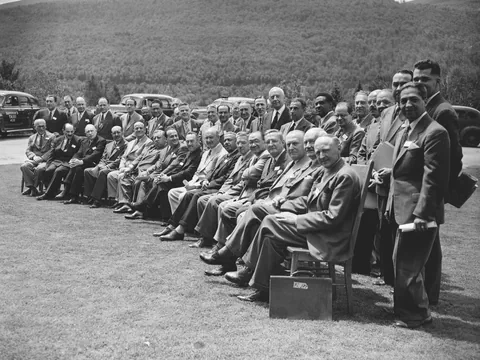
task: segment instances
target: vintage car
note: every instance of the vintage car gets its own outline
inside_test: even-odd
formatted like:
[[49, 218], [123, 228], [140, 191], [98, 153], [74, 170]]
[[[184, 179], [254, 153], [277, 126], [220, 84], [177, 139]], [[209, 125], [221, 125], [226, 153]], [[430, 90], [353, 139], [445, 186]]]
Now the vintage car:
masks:
[[3, 137], [10, 133], [18, 132], [31, 131], [33, 130], [33, 116], [40, 108], [38, 99], [27, 93], [15, 91], [0, 90], [0, 133]]
[[476, 109], [469, 107], [457, 105], [453, 105], [453, 107], [457, 113], [459, 118], [459, 131], [460, 141], [463, 146], [473, 147], [477, 147], [480, 143], [480, 112]]
[[132, 98], [136, 101], [136, 111], [140, 114], [143, 107], [150, 107], [154, 101], [158, 101], [161, 105], [164, 113], [168, 116], [172, 116], [173, 112], [172, 101], [173, 103], [174, 98], [168, 95], [156, 94], [135, 93], [133, 94], [128, 94], [122, 97], [120, 104], [111, 104], [110, 107], [111, 111], [118, 114], [126, 113], [126, 108], [125, 104], [127, 99]]

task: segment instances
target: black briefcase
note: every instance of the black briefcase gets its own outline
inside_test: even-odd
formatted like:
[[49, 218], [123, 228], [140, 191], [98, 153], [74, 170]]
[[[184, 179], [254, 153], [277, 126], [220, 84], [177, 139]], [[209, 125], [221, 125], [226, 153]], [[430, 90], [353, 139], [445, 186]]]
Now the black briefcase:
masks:
[[477, 188], [478, 179], [470, 174], [462, 172], [457, 179], [454, 187], [450, 190], [448, 202], [452, 205], [460, 209], [466, 201], [470, 198]]
[[302, 319], [309, 320], [332, 320], [332, 282], [331, 278], [306, 277], [288, 276], [270, 276], [270, 298], [269, 317], [274, 318]]

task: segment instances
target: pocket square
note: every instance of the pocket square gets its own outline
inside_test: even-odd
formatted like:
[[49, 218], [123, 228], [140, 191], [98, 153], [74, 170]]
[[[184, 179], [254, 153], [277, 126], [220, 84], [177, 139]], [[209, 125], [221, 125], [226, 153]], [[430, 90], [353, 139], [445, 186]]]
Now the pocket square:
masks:
[[420, 148], [415, 142], [411, 142], [409, 145], [408, 149], [416, 149]]

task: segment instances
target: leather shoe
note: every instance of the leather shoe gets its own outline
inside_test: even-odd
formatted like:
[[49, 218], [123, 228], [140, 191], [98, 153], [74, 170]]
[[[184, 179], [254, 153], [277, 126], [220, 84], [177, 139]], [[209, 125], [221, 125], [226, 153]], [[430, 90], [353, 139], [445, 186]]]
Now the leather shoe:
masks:
[[236, 271], [232, 272], [228, 272], [225, 274], [225, 278], [229, 281], [239, 285], [240, 286], [247, 286], [253, 274], [253, 271], [251, 270], [246, 266], [242, 266]]
[[167, 227], [165, 229], [160, 232], [153, 233], [153, 236], [158, 237], [160, 237], [168, 234], [174, 230], [173, 228]]
[[117, 202], [116, 201], [113, 205], [109, 206], [109, 208], [114, 209], [116, 209], [121, 207], [125, 204], [121, 204]]
[[259, 290], [255, 290], [254, 292], [248, 295], [241, 295], [237, 296], [238, 299], [243, 301], [254, 302], [269, 302], [269, 296], [268, 292]]
[[44, 200], [49, 199], [49, 198], [45, 192], [44, 194], [37, 197], [35, 198], [40, 201], [40, 200]]
[[68, 200], [63, 202], [65, 205], [72, 204], [80, 204], [79, 200], [77, 199], [79, 198], [73, 197], [72, 198]]
[[433, 320], [431, 316], [428, 316], [428, 317], [420, 321], [409, 322], [405, 322], [401, 320], [396, 320], [393, 325], [394, 327], [412, 329], [417, 328], [424, 325], [430, 324], [434, 321]]
[[37, 189], [33, 187], [32, 189], [31, 187], [31, 191], [30, 195], [31, 197], [35, 197], [41, 195], [41, 194]]
[[90, 208], [99, 208], [101, 207], [101, 203], [97, 200], [94, 200], [92, 204], [91, 203]]
[[60, 200], [65, 199], [65, 198], [68, 194], [67, 188], [64, 188], [59, 194], [55, 196], [56, 201], [57, 200]]
[[132, 212], [131, 208], [127, 205], [125, 204], [124, 203], [121, 207], [117, 208], [114, 210], [112, 211], [115, 213], [128, 213]]
[[203, 252], [199, 254], [200, 259], [207, 264], [212, 265], [222, 265], [223, 263], [222, 259], [218, 252], [218, 251], [211, 253], [207, 252]]
[[221, 265], [213, 269], [205, 270], [205, 272], [204, 272], [206, 276], [221, 276], [227, 273], [228, 272], [237, 270], [235, 266], [232, 267], [227, 265]]
[[160, 236], [160, 240], [163, 241], [168, 241], [183, 240], [184, 238], [184, 234], [179, 234], [177, 231], [173, 230], [168, 234], [163, 236]]
[[21, 193], [23, 194], [21, 195], [30, 195], [32, 191], [33, 190], [29, 187]]
[[139, 219], [143, 219], [143, 213], [139, 212], [140, 211], [136, 211], [132, 214], [125, 215], [125, 218], [128, 219], [132, 220]]
[[208, 240], [204, 238], [201, 238], [196, 242], [192, 244], [189, 245], [190, 248], [203, 248], [210, 247], [213, 245], [213, 241], [212, 240]]

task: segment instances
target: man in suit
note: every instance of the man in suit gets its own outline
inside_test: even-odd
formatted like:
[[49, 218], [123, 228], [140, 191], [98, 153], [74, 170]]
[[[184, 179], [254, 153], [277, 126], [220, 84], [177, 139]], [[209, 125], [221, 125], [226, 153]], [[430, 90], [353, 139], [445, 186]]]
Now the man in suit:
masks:
[[329, 134], [333, 134], [338, 128], [334, 114], [334, 109], [335, 107], [334, 100], [331, 94], [326, 92], [321, 92], [316, 95], [315, 101], [315, 107], [317, 114], [321, 117], [319, 122], [315, 125], [324, 130]]
[[214, 105], [210, 105], [208, 106], [207, 107], [207, 118], [201, 126], [200, 129], [199, 133], [201, 138], [202, 138], [204, 148], [206, 147], [204, 135], [207, 130], [211, 128], [217, 129], [220, 135], [220, 141], [223, 145], [223, 136], [222, 125], [218, 117], [218, 110], [216, 106]]
[[77, 111], [70, 117], [74, 126], [75, 130], [75, 135], [85, 137], [85, 129], [86, 125], [93, 123], [94, 114], [90, 111], [86, 109], [86, 103], [83, 97], [78, 97], [76, 100], [76, 107]]
[[[184, 162], [188, 152], [187, 144], [180, 143], [177, 132], [174, 128], [170, 128], [166, 131], [167, 139], [167, 146], [165, 156], [160, 156], [156, 163], [147, 169], [144, 174], [140, 174], [135, 180], [133, 188], [133, 195], [132, 200], [138, 204], [143, 202], [146, 195], [154, 185], [154, 181], [162, 174], [169, 173], [173, 173], [179, 170], [181, 167], [180, 163]], [[131, 220], [143, 218], [143, 212], [138, 211], [134, 208], [132, 203], [125, 204], [134, 211], [133, 214], [125, 215], [125, 218]], [[161, 130], [157, 130], [157, 137]]]
[[69, 162], [70, 168], [64, 180], [64, 188], [59, 197], [64, 197], [70, 194], [70, 199], [64, 202], [64, 204], [79, 204], [79, 196], [83, 189], [84, 177], [84, 169], [96, 166], [100, 160], [104, 151], [106, 144], [106, 140], [98, 136], [94, 124], [90, 124], [85, 127], [86, 138], [82, 142], [78, 150]]
[[[129, 142], [126, 149], [121, 158], [118, 170], [111, 171], [107, 175], [106, 182], [100, 185], [106, 187], [109, 199], [115, 199], [117, 196], [118, 179], [122, 174], [130, 172], [131, 165], [145, 150], [153, 141], [146, 136], [146, 130], [144, 122], [139, 122], [134, 125], [134, 130], [136, 139]], [[95, 197], [92, 193], [94, 200], [100, 201], [103, 194], [103, 190], [95, 193]], [[116, 202], [113, 206], [113, 208], [123, 207]]]
[[112, 129], [112, 137], [113, 141], [107, 144], [100, 161], [95, 167], [87, 168], [84, 171], [84, 196], [88, 198], [87, 204], [89, 204], [91, 208], [97, 208], [101, 206], [100, 200], [103, 196], [106, 190], [107, 177], [108, 173], [117, 169], [118, 169], [122, 155], [127, 147], [127, 143], [122, 135], [123, 132], [120, 126], [114, 126]]
[[65, 124], [68, 122], [66, 114], [58, 109], [57, 108], [57, 97], [54, 95], [47, 95], [45, 102], [47, 107], [36, 112], [34, 116], [34, 120], [39, 119], [44, 119], [46, 122], [46, 130], [52, 133], [56, 136], [59, 136], [62, 132]]
[[379, 118], [379, 113], [376, 104], [377, 96], [381, 89], [377, 89], [370, 92], [367, 99], [369, 112], [372, 114], [373, 118], [372, 122], [377, 119]]
[[136, 100], [132, 98], [128, 98], [125, 102], [127, 112], [120, 116], [121, 125], [123, 130], [123, 136], [127, 142], [135, 139], [134, 130], [134, 124], [138, 122], [143, 122], [146, 124], [142, 116], [135, 111], [136, 107]]
[[352, 109], [350, 104], [345, 102], [339, 102], [335, 109], [335, 114], [339, 128], [335, 133], [335, 137], [339, 138], [341, 142], [341, 155], [348, 164], [356, 164], [358, 152], [360, 148], [365, 132], [352, 118]]
[[252, 121], [250, 129], [252, 133], [253, 132], [259, 131], [263, 133], [264, 133], [270, 129], [266, 126], [266, 116], [267, 104], [266, 100], [263, 96], [261, 97], [257, 97], [255, 100], [255, 109], [257, 113], [257, 118]]
[[[149, 121], [152, 117], [152, 111], [150, 107], [146, 106], [143, 106], [141, 110], [141, 115], [148, 124]], [[153, 137], [153, 134], [152, 135]]]
[[287, 110], [285, 104], [285, 96], [284, 92], [281, 88], [277, 87], [272, 87], [269, 92], [269, 99], [273, 110], [267, 114], [265, 121], [265, 129], [280, 129], [282, 125], [290, 122], [290, 114]]
[[[424, 84], [411, 82], [404, 85], [399, 92], [400, 108], [407, 120], [395, 144], [393, 168], [389, 171], [391, 175], [391, 184], [387, 207], [387, 211], [392, 221], [399, 225], [414, 223], [414, 231], [408, 232], [397, 231], [394, 253], [395, 278], [394, 283], [394, 311], [396, 319], [395, 326], [413, 328], [432, 322], [429, 307], [429, 296], [426, 280], [426, 265], [438, 236], [438, 226], [444, 222], [444, 197], [448, 189], [448, 176], [450, 172], [450, 148], [448, 132], [427, 114], [425, 103], [428, 95], [427, 88]], [[433, 221], [438, 225], [430, 229], [427, 224]]]
[[351, 257], [352, 241], [351, 233], [359, 201], [360, 189], [360, 182], [355, 172], [343, 160], [340, 153], [341, 149], [340, 142], [337, 138], [326, 135], [317, 139], [315, 143], [315, 150], [319, 161], [323, 168], [318, 172], [318, 176], [308, 194], [281, 204], [276, 214], [269, 214], [263, 220], [250, 246], [242, 259], [245, 265], [240, 267], [239, 271], [226, 273], [225, 278], [229, 281], [243, 285], [247, 283], [256, 290], [247, 296], [237, 296], [241, 301], [268, 301], [268, 293], [270, 276], [281, 273], [280, 266], [284, 259], [286, 248], [290, 246], [308, 247], [312, 255], [316, 258], [323, 261], [345, 261]]
[[143, 216], [154, 208], [161, 204], [160, 213], [160, 219], [166, 222], [171, 216], [170, 208], [168, 202], [168, 191], [173, 188], [179, 187], [183, 185], [183, 181], [189, 181], [193, 176], [199, 165], [202, 154], [201, 144], [199, 138], [195, 132], [189, 132], [186, 137], [186, 144], [188, 152], [184, 160], [177, 156], [169, 166], [154, 176], [153, 182], [151, 188], [142, 198], [138, 196], [136, 201], [130, 206], [135, 211], [132, 216]]
[[76, 123], [74, 123], [77, 118], [78, 112], [77, 108], [73, 105], [73, 99], [71, 95], [67, 95], [63, 98], [65, 109], [65, 113], [67, 117], [67, 122], [71, 123], [74, 127], [75, 128], [76, 127]]
[[[240, 131], [237, 135], [237, 143], [241, 156], [230, 176], [219, 191], [216, 193], [204, 195], [200, 197], [197, 203], [197, 213], [199, 219], [195, 229], [203, 238], [189, 247], [203, 247], [212, 245], [214, 236], [219, 222], [218, 211], [220, 205], [231, 200], [237, 199], [247, 184], [256, 184], [259, 180], [266, 162], [270, 157], [269, 153], [265, 149], [265, 142], [262, 132], [257, 132], [249, 134]], [[250, 149], [249, 156], [241, 154], [245, 152], [244, 147]]]
[[304, 132], [295, 130], [287, 134], [286, 142], [287, 150], [292, 161], [286, 166], [282, 174], [275, 181], [270, 188], [267, 198], [258, 201], [246, 211], [243, 217], [238, 222], [228, 239], [217, 239], [220, 245], [225, 244], [220, 250], [214, 249], [213, 253], [202, 253], [200, 256], [201, 260], [212, 265], [222, 265], [227, 269], [234, 267], [236, 258], [244, 255], [252, 240], [263, 218], [269, 214], [273, 214], [279, 212], [281, 204], [287, 200], [308, 194], [313, 182], [313, 173], [317, 168], [311, 167], [312, 161], [307, 155], [304, 148]]
[[23, 180], [27, 189], [22, 194], [24, 195], [39, 196], [37, 188], [39, 184], [38, 171], [46, 166], [46, 162], [49, 156], [55, 136], [46, 130], [46, 123], [44, 119], [38, 119], [34, 121], [34, 126], [36, 133], [29, 137], [26, 152], [27, 160], [19, 167], [23, 175]]
[[221, 104], [223, 105], [218, 106], [217, 110], [219, 121], [220, 126], [220, 130], [221, 142], [223, 142], [223, 137], [225, 133], [230, 132], [234, 132], [235, 128], [232, 122], [231, 123], [229, 119], [230, 117], [230, 106]]
[[56, 138], [53, 144], [52, 149], [47, 160], [43, 173], [39, 173], [39, 178], [48, 186], [44, 194], [37, 197], [37, 200], [41, 200], [50, 199], [56, 196], [60, 187], [63, 178], [68, 172], [70, 168], [69, 162], [73, 156], [78, 150], [82, 140], [74, 134], [74, 129], [72, 124], [66, 123], [64, 127], [64, 135]]
[[109, 101], [103, 97], [98, 100], [98, 108], [100, 109], [100, 113], [95, 116], [93, 120], [94, 124], [97, 129], [98, 135], [107, 140], [108, 141], [112, 141], [111, 130], [113, 126], [121, 126], [123, 129], [121, 120], [109, 110]]
[[201, 126], [201, 122], [198, 121], [191, 118], [191, 112], [189, 106], [185, 103], [181, 103], [178, 108], [179, 109], [180, 119], [173, 124], [174, 128], [176, 129], [180, 140], [186, 140], [186, 136], [189, 132], [193, 132], [199, 135]]
[[[198, 221], [197, 206], [198, 199], [203, 195], [207, 193], [214, 193], [220, 190], [222, 186], [230, 176], [240, 156], [239, 150], [236, 143], [236, 136], [234, 132], [224, 134], [224, 147], [227, 152], [227, 154], [219, 159], [211, 175], [203, 180], [199, 185], [186, 185], [186, 191], [176, 209], [172, 212], [172, 216], [169, 221], [169, 225], [160, 235], [160, 240], [164, 241], [183, 240], [185, 232], [191, 232]], [[248, 152], [248, 147], [244, 147]]]
[[288, 133], [294, 130], [299, 130], [305, 132], [309, 130], [314, 125], [308, 121], [304, 117], [304, 113], [307, 105], [304, 99], [298, 98], [294, 98], [289, 107], [291, 121], [281, 126], [280, 131], [285, 138]]
[[[167, 155], [167, 140], [165, 132], [162, 130], [158, 130], [154, 133], [153, 142], [145, 147], [144, 151], [117, 177], [117, 192], [116, 199], [118, 204], [116, 209], [113, 210], [114, 213], [126, 213], [133, 212], [129, 205], [129, 204], [135, 196], [133, 192], [134, 189], [139, 186], [139, 182], [147, 178], [150, 172], [154, 169], [157, 162], [162, 163]], [[112, 185], [112, 183], [108, 183], [109, 189]]]
[[[252, 114], [252, 109], [251, 105], [247, 102], [241, 102], [239, 106], [240, 116], [243, 120], [243, 124], [240, 130], [238, 131], [244, 131], [248, 132], [254, 130], [253, 125], [254, 124], [256, 119]], [[260, 131], [259, 128], [255, 128], [255, 131]]]
[[354, 102], [356, 115], [356, 124], [360, 126], [363, 129], [370, 125], [374, 117], [369, 111], [368, 100], [368, 93], [362, 90], [355, 94], [355, 98]]
[[183, 186], [173, 188], [168, 191], [168, 200], [171, 212], [174, 213], [181, 201], [187, 190], [199, 189], [202, 188], [204, 183], [208, 183], [213, 173], [217, 167], [217, 163], [225, 156], [229, 153], [220, 142], [220, 136], [219, 132], [215, 127], [207, 130], [204, 135], [206, 147], [194, 176], [188, 182], [184, 182]]
[[229, 120], [231, 121], [234, 126], [235, 130], [235, 132], [244, 131], [245, 131], [245, 126], [244, 121], [241, 117], [240, 114], [239, 102], [236, 102], [232, 104], [232, 115]]
[[[147, 134], [149, 138], [153, 138], [153, 135], [156, 130], [161, 130], [166, 131], [169, 126], [173, 125], [173, 121], [167, 116], [163, 112], [161, 105], [158, 101], [154, 101], [151, 105], [152, 117], [148, 121], [148, 129]], [[177, 131], [178, 134], [178, 128]]]
[[[458, 117], [455, 111], [449, 102], [444, 99], [440, 93], [440, 87], [441, 71], [438, 63], [429, 59], [417, 62], [414, 66], [413, 79], [414, 82], [424, 84], [427, 90], [426, 110], [429, 116], [445, 128], [448, 133], [450, 142], [450, 157], [449, 190], [445, 196], [445, 200], [448, 204], [450, 194], [450, 190], [456, 187], [458, 177], [462, 169], [462, 148], [459, 141], [459, 132]], [[431, 305], [437, 305], [439, 297], [441, 279], [442, 253], [438, 235], [425, 269], [425, 284]]]

